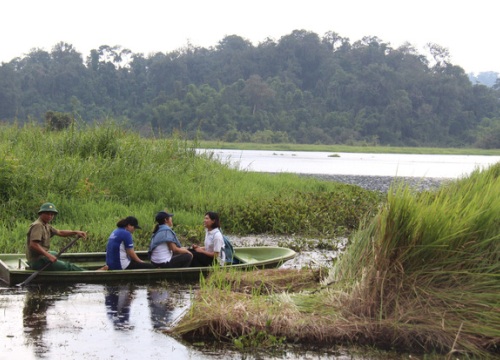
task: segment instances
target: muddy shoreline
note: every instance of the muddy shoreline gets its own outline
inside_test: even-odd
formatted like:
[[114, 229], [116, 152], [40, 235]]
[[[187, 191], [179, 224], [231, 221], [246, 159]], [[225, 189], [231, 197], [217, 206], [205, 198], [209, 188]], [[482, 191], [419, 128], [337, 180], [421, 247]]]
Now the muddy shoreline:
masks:
[[430, 178], [408, 177], [375, 176], [342, 175], [328, 175], [306, 174], [300, 174], [300, 176], [307, 177], [312, 177], [323, 180], [343, 183], [358, 186], [368, 190], [377, 191], [387, 193], [390, 188], [393, 184], [398, 184], [403, 183], [418, 191], [423, 191], [435, 189], [448, 182], [453, 181], [453, 178]]

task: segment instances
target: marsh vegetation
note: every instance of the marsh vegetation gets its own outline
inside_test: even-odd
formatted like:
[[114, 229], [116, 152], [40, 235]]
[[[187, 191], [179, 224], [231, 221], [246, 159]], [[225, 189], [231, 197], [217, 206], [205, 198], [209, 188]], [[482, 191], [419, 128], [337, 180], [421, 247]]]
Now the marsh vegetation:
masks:
[[165, 208], [175, 214], [174, 223], [175, 229], [185, 246], [203, 239], [202, 219], [205, 212], [210, 210], [219, 211], [223, 229], [228, 234], [258, 234], [267, 233], [330, 238], [347, 235], [359, 226], [364, 214], [372, 212], [382, 200], [379, 194], [350, 185], [304, 178], [291, 174], [270, 175], [236, 171], [226, 164], [215, 161], [212, 154], [196, 155], [196, 144], [177, 138], [146, 139], [121, 129], [111, 123], [79, 129], [75, 126], [61, 131], [49, 131], [33, 124], [20, 127], [3, 125], [0, 134], [0, 220], [0, 252], [23, 252], [27, 227], [36, 217], [40, 204], [49, 201], [55, 203], [60, 212], [53, 224], [60, 229], [80, 229], [88, 231], [88, 241], [78, 243], [72, 251], [103, 251], [108, 237], [119, 219], [129, 215], [137, 216], [143, 229], [133, 235], [138, 250], [146, 250], [154, 224], [154, 213]]
[[436, 191], [418, 193], [402, 186], [389, 193], [386, 200], [375, 217], [370, 218], [349, 238], [349, 243], [336, 264], [328, 269], [277, 270], [246, 274], [222, 270], [203, 284], [196, 297], [190, 314], [178, 324], [177, 331], [185, 337], [208, 336], [231, 341], [242, 347], [242, 340], [258, 336], [260, 345], [274, 346], [282, 342], [324, 344], [351, 344], [424, 353], [446, 354], [450, 357], [494, 358], [500, 351], [500, 317], [499, 306], [500, 280], [500, 242], [498, 214], [500, 210], [500, 164], [486, 171], [473, 173], [469, 178], [454, 182]]
[[175, 228], [185, 245], [202, 239], [201, 215], [209, 209], [221, 212], [225, 233], [242, 235], [253, 234], [286, 235], [297, 238], [296, 251], [306, 237], [318, 237], [322, 248], [335, 248], [339, 236], [349, 238], [344, 252], [331, 266], [318, 268], [286, 269], [240, 273], [222, 268], [209, 278], [202, 279], [193, 299], [193, 306], [172, 331], [187, 339], [212, 338], [226, 341], [239, 349], [281, 346], [288, 343], [327, 345], [366, 345], [378, 348], [482, 358], [498, 356], [500, 349], [500, 251], [498, 215], [500, 211], [500, 164], [432, 191], [417, 192], [402, 185], [383, 195], [354, 186], [285, 174], [268, 175], [236, 171], [206, 155], [196, 155], [197, 144], [179, 139], [144, 139], [109, 124], [82, 129], [74, 128], [53, 132], [34, 126], [3, 126], [0, 135], [1, 203], [0, 252], [23, 252], [26, 230], [41, 203], [48, 201], [56, 203], [60, 212], [54, 225], [59, 228], [79, 228], [89, 231], [89, 239], [71, 251], [103, 251], [108, 235], [119, 218], [129, 215], [137, 216], [144, 230], [134, 234], [137, 248], [146, 249], [155, 212], [165, 208], [175, 213]]

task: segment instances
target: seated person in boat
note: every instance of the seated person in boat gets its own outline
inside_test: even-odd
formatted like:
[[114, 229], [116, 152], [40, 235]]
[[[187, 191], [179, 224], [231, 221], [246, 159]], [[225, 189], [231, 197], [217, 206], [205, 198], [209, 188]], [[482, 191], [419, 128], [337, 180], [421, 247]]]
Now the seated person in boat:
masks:
[[224, 264], [225, 259], [225, 255], [223, 250], [224, 244], [223, 236], [220, 230], [220, 222], [219, 215], [215, 212], [207, 212], [204, 217], [205, 237], [204, 247], [202, 247], [195, 244], [190, 251], [193, 253], [193, 259], [191, 263], [191, 267], [199, 267], [210, 266], [216, 264]]
[[53, 251], [49, 251], [51, 238], [55, 235], [62, 237], [67, 237], [75, 235], [86, 238], [86, 232], [77, 230], [59, 230], [53, 227], [50, 223], [58, 213], [53, 203], [43, 203], [38, 212], [39, 218], [30, 225], [27, 235], [27, 252], [26, 250], [27, 261], [31, 269], [36, 270], [40, 269], [49, 262], [53, 263], [45, 269], [48, 271], [83, 271], [84, 269], [68, 262], [62, 261], [56, 258], [57, 253]]
[[156, 223], [150, 243], [149, 252], [151, 263], [157, 267], [164, 268], [176, 268], [189, 267], [191, 263], [193, 256], [191, 252], [185, 248], [183, 248], [175, 233], [172, 229], [173, 223], [173, 214], [162, 211], [155, 216]]
[[137, 218], [130, 216], [120, 220], [116, 225], [118, 227], [109, 236], [106, 250], [106, 264], [109, 270], [150, 269], [156, 267], [155, 266], [140, 259], [135, 252], [132, 234], [134, 233], [136, 229], [143, 229], [139, 226]]

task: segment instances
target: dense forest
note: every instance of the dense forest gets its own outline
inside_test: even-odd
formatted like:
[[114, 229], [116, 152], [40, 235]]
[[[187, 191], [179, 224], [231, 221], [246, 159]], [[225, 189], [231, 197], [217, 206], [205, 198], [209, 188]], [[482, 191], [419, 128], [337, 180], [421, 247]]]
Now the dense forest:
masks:
[[49, 51], [35, 49], [0, 66], [0, 119], [5, 122], [50, 122], [55, 119], [68, 118], [83, 123], [92, 123], [111, 118], [148, 136], [180, 133], [187, 137], [234, 142], [346, 144], [367, 144], [378, 145], [500, 148], [500, 81], [490, 87], [471, 82], [462, 68], [451, 63], [448, 50], [436, 44], [428, 44], [429, 56], [422, 55], [409, 43], [395, 49], [377, 37], [367, 37], [353, 43], [334, 32], [328, 32], [322, 36], [310, 31], [296, 30], [278, 40], [268, 39], [256, 45], [237, 35], [226, 36], [216, 46], [207, 48], [188, 45], [173, 52], [144, 55], [121, 47], [104, 45], [92, 50], [85, 59], [71, 44], [60, 42]]

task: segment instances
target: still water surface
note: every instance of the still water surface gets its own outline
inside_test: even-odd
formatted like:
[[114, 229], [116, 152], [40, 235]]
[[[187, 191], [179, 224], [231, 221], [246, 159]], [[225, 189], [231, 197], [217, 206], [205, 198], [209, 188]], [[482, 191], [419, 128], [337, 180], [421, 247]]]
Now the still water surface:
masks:
[[254, 359], [300, 359], [304, 358], [325, 359], [353, 359], [349, 355], [324, 351], [320, 354], [309, 351], [296, 351], [282, 352], [276, 356], [248, 354], [243, 355], [237, 352], [196, 346], [183, 343], [164, 333], [183, 313], [189, 306], [191, 289], [187, 286], [175, 286], [171, 288], [152, 284], [146, 285], [123, 284], [119, 285], [95, 285], [81, 284], [70, 286], [48, 286], [30, 285], [22, 289], [0, 287], [0, 359], [121, 359], [161, 359], [165, 358], [178, 359], [233, 359], [237, 358]]
[[17, 291], [4, 289], [0, 293], [0, 326], [1, 330], [0, 347], [0, 359], [34, 359], [38, 358], [55, 359], [65, 358], [110, 359], [115, 356], [121, 359], [160, 358], [166, 354], [181, 358], [193, 358], [193, 351], [160, 331], [166, 327], [183, 312], [188, 304], [189, 294], [187, 289], [172, 291], [159, 287], [150, 286], [120, 285], [107, 286], [103, 285], [83, 285], [77, 286], [67, 286], [57, 287], [30, 285]]
[[318, 152], [274, 151], [242, 150], [231, 150], [221, 149], [207, 150], [199, 149], [198, 153], [211, 152], [223, 162], [229, 163], [234, 167], [241, 170], [261, 172], [284, 172], [308, 174], [379, 176], [433, 178], [458, 178], [469, 174], [476, 169], [483, 169], [500, 161], [500, 156], [447, 155], [394, 154], [346, 153]]
[[[210, 351], [180, 342], [163, 332], [179, 317], [189, 305], [191, 288], [187, 287], [162, 288], [156, 285], [128, 285], [114, 286], [81, 284], [68, 287], [53, 287], [30, 285], [23, 289], [0, 287], [0, 360], [15, 359], [58, 359], [62, 358], [83, 359], [157, 359], [169, 357], [179, 359], [232, 359], [236, 358], [255, 359], [264, 358], [258, 355], [231, 353], [224, 351]], [[224, 161], [241, 170], [264, 172], [283, 172], [336, 175], [399, 176], [457, 178], [468, 174], [477, 168], [483, 168], [500, 161], [500, 156], [411, 155], [381, 154], [358, 154], [338, 153], [339, 157], [331, 157], [332, 153], [272, 151], [208, 150]], [[264, 357], [280, 359], [369, 359], [362, 356], [338, 353], [334, 354], [325, 352], [317, 353], [303, 351]]]

